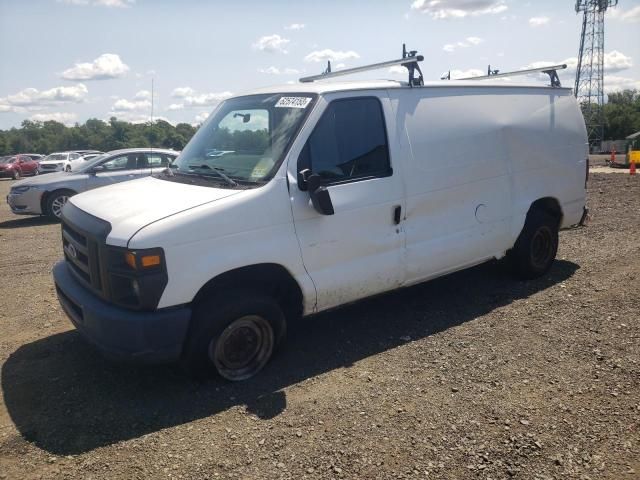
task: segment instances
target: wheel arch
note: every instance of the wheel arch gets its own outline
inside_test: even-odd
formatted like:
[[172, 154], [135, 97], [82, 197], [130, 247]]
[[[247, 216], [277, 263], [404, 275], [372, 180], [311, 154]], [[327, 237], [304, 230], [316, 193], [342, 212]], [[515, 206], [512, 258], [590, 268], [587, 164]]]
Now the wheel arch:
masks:
[[45, 191], [42, 196], [40, 202], [41, 211], [43, 215], [48, 215], [47, 208], [47, 203], [50, 196], [57, 192], [64, 191], [71, 192], [72, 195], [76, 195], [78, 192], [70, 188], [57, 188], [50, 191]]
[[206, 282], [199, 290], [192, 300], [193, 305], [197, 303], [202, 299], [219, 291], [235, 289], [249, 289], [256, 290], [269, 295], [276, 299], [287, 319], [292, 320], [300, 317], [303, 312], [304, 299], [301, 287], [290, 272], [280, 264], [272, 263], [263, 263], [244, 266], [220, 274]]
[[562, 224], [563, 214], [562, 208], [559, 201], [554, 197], [543, 197], [534, 201], [531, 205], [527, 213], [527, 217], [532, 211], [541, 211], [551, 216], [557, 220], [557, 225], [558, 227]]

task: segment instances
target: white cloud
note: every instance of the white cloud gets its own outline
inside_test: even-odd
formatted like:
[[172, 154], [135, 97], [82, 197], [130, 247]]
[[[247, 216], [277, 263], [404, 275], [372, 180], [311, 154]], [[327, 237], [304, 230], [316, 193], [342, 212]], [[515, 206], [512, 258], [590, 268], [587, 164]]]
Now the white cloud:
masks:
[[60, 112], [52, 112], [50, 113], [40, 113], [32, 115], [29, 119], [33, 121], [43, 122], [47, 121], [52, 120], [68, 125], [74, 123], [78, 116], [74, 113]]
[[171, 104], [168, 108], [171, 110], [178, 110], [187, 107], [208, 107], [215, 106], [225, 99], [231, 97], [232, 93], [228, 91], [208, 93], [199, 93], [191, 87], [178, 87], [173, 90], [171, 94], [172, 98], [177, 98], [182, 100], [178, 103]]
[[224, 100], [232, 96], [232, 92], [224, 91], [226, 92], [210, 93], [199, 94], [192, 96], [188, 96], [184, 98], [184, 105], [187, 107], [209, 107], [217, 105]]
[[65, 104], [66, 103], [80, 103], [84, 101], [88, 93], [86, 86], [82, 84], [71, 86], [57, 87], [47, 90], [41, 91], [34, 88], [27, 88], [22, 90], [17, 93], [0, 99], [0, 111], [6, 112], [11, 111], [13, 112], [27, 110], [38, 110], [48, 106]]
[[284, 27], [285, 30], [301, 30], [305, 28], [305, 24], [299, 23], [294, 23]]
[[301, 71], [293, 68], [288, 68], [280, 69], [274, 66], [271, 66], [265, 69], [258, 69], [259, 73], [264, 73], [272, 75], [295, 75], [301, 73]]
[[195, 116], [194, 122], [195, 120], [195, 124], [200, 124], [202, 123], [208, 118], [209, 114], [208, 112], [203, 112]]
[[472, 45], [478, 45], [484, 41], [482, 38], [478, 37], [471, 36], [466, 38], [467, 42], [471, 44]]
[[140, 90], [135, 94], [134, 99], [139, 100], [150, 100], [151, 98], [151, 92], [147, 90]]
[[257, 50], [275, 53], [287, 53], [285, 47], [291, 40], [284, 38], [277, 34], [272, 35], [264, 36], [260, 38], [253, 44], [253, 48]]
[[540, 16], [538, 17], [531, 17], [528, 21], [529, 25], [532, 27], [538, 27], [543, 26], [548, 24], [550, 20], [550, 18], [545, 16]]
[[459, 48], [467, 48], [471, 46], [477, 46], [485, 40], [479, 37], [471, 36], [470, 37], [466, 37], [464, 41], [459, 41], [455, 43], [446, 44], [443, 46], [443, 50], [450, 53], [454, 51]]
[[640, 23], [640, 4], [628, 10], [623, 9], [619, 7], [611, 8], [607, 9], [607, 14], [608, 18], [625, 22], [634, 23]]
[[149, 100], [130, 101], [126, 99], [118, 99], [112, 107], [112, 111], [117, 112], [140, 111], [150, 111], [151, 107], [151, 101]]
[[606, 93], [628, 89], [636, 89], [640, 90], [640, 81], [635, 79], [624, 77], [608, 75], [604, 77], [604, 90]]
[[126, 8], [130, 7], [135, 4], [135, 0], [73, 0], [58, 0], [58, 2], [71, 5], [82, 6], [100, 6], [114, 8]]
[[180, 87], [176, 88], [172, 91], [171, 96], [175, 98], [186, 98], [184, 97], [195, 95], [195, 92], [196, 93], [194, 89], [190, 87]]
[[424, 14], [429, 14], [433, 19], [461, 18], [469, 16], [476, 16], [488, 14], [495, 14], [503, 12], [507, 10], [504, 0], [415, 0], [411, 5], [411, 10], [416, 10]]
[[119, 55], [115, 54], [103, 54], [90, 63], [78, 63], [73, 67], [66, 70], [61, 74], [62, 78], [69, 80], [102, 80], [122, 77], [129, 71], [129, 67], [121, 61]]
[[315, 62], [338, 61], [343, 61], [360, 58], [360, 55], [356, 52], [351, 50], [349, 51], [336, 51], [329, 49], [322, 50], [314, 51], [304, 57], [304, 62]]

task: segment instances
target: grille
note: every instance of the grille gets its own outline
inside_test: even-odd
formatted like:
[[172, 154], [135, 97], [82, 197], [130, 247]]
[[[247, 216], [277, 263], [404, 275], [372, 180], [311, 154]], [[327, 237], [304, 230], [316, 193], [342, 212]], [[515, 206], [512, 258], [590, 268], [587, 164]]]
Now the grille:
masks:
[[77, 230], [63, 221], [62, 228], [62, 236], [64, 256], [73, 273], [83, 282], [92, 289], [102, 293], [102, 282], [100, 272], [100, 266], [98, 249], [98, 245], [96, 241], [86, 234]]
[[46, 170], [55, 170], [57, 167], [57, 165], [47, 164], [41, 164], [40, 167], [41, 169]]

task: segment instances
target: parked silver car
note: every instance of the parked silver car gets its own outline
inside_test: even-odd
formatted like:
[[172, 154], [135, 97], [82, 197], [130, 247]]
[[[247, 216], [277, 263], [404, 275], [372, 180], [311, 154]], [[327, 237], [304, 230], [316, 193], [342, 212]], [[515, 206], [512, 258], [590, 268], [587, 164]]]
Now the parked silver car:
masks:
[[63, 207], [69, 197], [81, 192], [103, 186], [144, 177], [164, 170], [178, 156], [179, 152], [163, 149], [136, 148], [111, 151], [89, 161], [81, 168], [73, 172], [61, 172], [27, 179], [14, 183], [6, 199], [13, 213], [18, 214], [45, 215], [55, 218], [59, 217]]

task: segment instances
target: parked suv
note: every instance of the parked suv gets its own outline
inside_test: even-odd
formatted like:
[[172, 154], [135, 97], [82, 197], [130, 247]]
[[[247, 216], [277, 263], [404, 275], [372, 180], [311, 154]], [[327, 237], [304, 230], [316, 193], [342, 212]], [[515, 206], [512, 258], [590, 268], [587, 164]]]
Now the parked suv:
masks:
[[52, 270], [60, 304], [79, 331], [109, 356], [155, 362], [180, 360], [192, 373], [215, 372], [230, 380], [247, 379], [262, 369], [285, 336], [287, 321], [429, 279], [507, 255], [518, 277], [533, 278], [547, 273], [556, 256], [559, 229], [580, 223], [586, 214], [587, 135], [581, 111], [569, 88], [454, 81], [411, 86], [404, 82], [368, 81], [364, 82], [320, 82], [264, 89], [224, 101], [199, 129], [172, 166], [147, 178], [95, 190], [71, 198], [62, 211], [62, 239], [64, 259]]
[[22, 214], [48, 215], [52, 218], [58, 218], [65, 203], [72, 196], [81, 192], [103, 186], [144, 177], [165, 169], [176, 157], [179, 153], [171, 150], [145, 148], [117, 150], [102, 155], [86, 163], [76, 172], [67, 173], [63, 172], [39, 177], [35, 179], [26, 179], [12, 185], [7, 201], [13, 213]]
[[38, 163], [30, 158], [29, 156], [20, 154], [22, 155], [8, 156], [0, 158], [0, 177], [9, 177], [14, 179], [18, 179], [23, 176], [38, 175]]
[[49, 173], [63, 171], [70, 172], [73, 167], [73, 163], [81, 159], [81, 154], [74, 152], [56, 152], [48, 155], [39, 161], [40, 167], [40, 173]]

